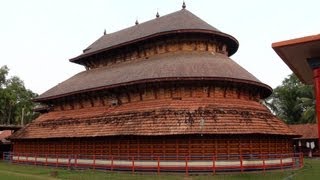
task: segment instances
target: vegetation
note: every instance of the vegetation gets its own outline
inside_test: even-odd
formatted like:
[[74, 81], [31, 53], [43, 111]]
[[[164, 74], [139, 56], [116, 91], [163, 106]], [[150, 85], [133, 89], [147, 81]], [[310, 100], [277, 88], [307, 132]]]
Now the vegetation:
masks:
[[30, 100], [38, 95], [27, 89], [26, 89], [23, 82], [19, 77], [15, 76], [8, 78], [9, 70], [7, 66], [2, 66], [0, 69], [0, 124], [20, 124], [22, 118], [25, 123], [30, 122], [38, 115], [32, 111], [35, 105], [35, 104]]
[[289, 124], [316, 123], [315, 106], [315, 100], [313, 86], [307, 85], [302, 84], [297, 77], [293, 73], [287, 78], [285, 78], [281, 85], [274, 89], [273, 94], [269, 98], [265, 100], [265, 104], [279, 117], [287, 123]]
[[76, 180], [87, 179], [93, 180], [98, 179], [112, 179], [119, 180], [126, 179], [130, 180], [137, 179], [141, 180], [148, 179], [162, 179], [175, 180], [184, 179], [201, 180], [212, 179], [214, 176], [214, 179], [270, 179], [274, 180], [281, 179], [306, 179], [311, 180], [320, 178], [320, 159], [305, 159], [305, 165], [302, 169], [296, 170], [287, 170], [281, 171], [281, 170], [266, 172], [254, 172], [239, 174], [241, 173], [221, 174], [212, 176], [212, 174], [200, 175], [190, 175], [187, 179], [184, 174], [168, 174], [162, 173], [158, 175], [150, 173], [144, 174], [132, 174], [128, 172], [108, 172], [104, 171], [82, 170], [70, 170], [49, 168], [43, 167], [39, 167], [31, 165], [16, 165], [5, 162], [0, 162], [0, 179], [6, 179], [10, 180], [19, 179], [78, 179]]

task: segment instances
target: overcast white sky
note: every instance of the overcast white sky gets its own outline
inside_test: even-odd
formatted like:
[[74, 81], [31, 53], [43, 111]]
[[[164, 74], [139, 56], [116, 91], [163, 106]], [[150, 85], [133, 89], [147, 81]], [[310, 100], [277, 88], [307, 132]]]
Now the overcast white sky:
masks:
[[[157, 8], [161, 16], [181, 9], [182, 0], [77, 0], [0, 0], [0, 66], [7, 65], [10, 69], [10, 75], [17, 75], [25, 82], [25, 86], [35, 92], [40, 94], [59, 83], [65, 80], [80, 71], [85, 70], [82, 66], [69, 62], [69, 59], [81, 54], [83, 50], [103, 34], [105, 28], [108, 34], [133, 25], [137, 18], [140, 23], [155, 18]], [[274, 88], [281, 84], [282, 80], [291, 72], [271, 48], [271, 43], [284, 40], [320, 33], [320, 15], [319, 10], [320, 0], [186, 0], [187, 9], [216, 28], [237, 38], [240, 43], [239, 51], [231, 58], [245, 68], [263, 82]]]

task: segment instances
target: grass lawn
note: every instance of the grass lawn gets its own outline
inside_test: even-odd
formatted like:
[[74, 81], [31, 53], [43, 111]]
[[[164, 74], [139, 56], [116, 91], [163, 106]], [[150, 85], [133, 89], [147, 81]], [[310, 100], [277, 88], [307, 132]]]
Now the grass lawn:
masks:
[[266, 172], [265, 174], [256, 172], [247, 173], [239, 174], [220, 174], [212, 176], [211, 174], [205, 175], [191, 175], [187, 177], [183, 174], [167, 174], [163, 173], [159, 176], [155, 174], [138, 174], [124, 173], [110, 172], [87, 170], [71, 170], [59, 169], [35, 166], [22, 165], [18, 165], [12, 164], [5, 162], [0, 162], [0, 179], [12, 180], [19, 179], [19, 180], [24, 179], [26, 180], [31, 179], [74, 179], [78, 180], [85, 179], [96, 180], [104, 179], [121, 180], [128, 179], [130, 180], [137, 179], [141, 180], [148, 179], [183, 180], [195, 180], [218, 179], [259, 179], [270, 179], [274, 180], [279, 179], [301, 179], [305, 180], [320, 179], [320, 159], [305, 159], [305, 165], [302, 169], [293, 171], [291, 170]]

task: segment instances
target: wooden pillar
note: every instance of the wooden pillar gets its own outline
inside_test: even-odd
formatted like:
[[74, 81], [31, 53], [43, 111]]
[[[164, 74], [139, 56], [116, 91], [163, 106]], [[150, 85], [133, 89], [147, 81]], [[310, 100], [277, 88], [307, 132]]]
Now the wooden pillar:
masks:
[[204, 147], [203, 136], [201, 136], [201, 153], [203, 157], [204, 155]]
[[126, 142], [127, 145], [126, 148], [127, 156], [130, 156], [130, 139], [126, 139], [127, 144]]
[[149, 140], [150, 144], [149, 144], [151, 147], [151, 154], [153, 158], [154, 155], [154, 146], [153, 139], [151, 136]]
[[54, 146], [54, 154], [57, 154], [57, 143], [55, 141]]
[[117, 142], [117, 156], [120, 157], [120, 137]]
[[250, 150], [250, 154], [253, 154], [252, 149], [252, 140], [250, 136], [250, 142], [249, 140], [250, 144], [250, 147], [249, 145]]
[[278, 143], [277, 138], [274, 139], [275, 147], [275, 154], [278, 154]]
[[241, 137], [239, 135], [238, 139], [239, 143], [239, 153], [241, 157], [242, 155], [242, 150]]
[[190, 136], [188, 136], [188, 155], [190, 158], [191, 154], [191, 147]]
[[[72, 146], [71, 150], [71, 154], [75, 154], [74, 151], [75, 153], [74, 148], [75, 150], [74, 145], [74, 140], [72, 138], [71, 143], [72, 143], [71, 146]], [[70, 152], [69, 151], [69, 153], [70, 153]]]
[[89, 140], [85, 139], [85, 154], [88, 154], [88, 141]]
[[260, 137], [259, 140], [259, 150], [260, 156], [262, 153], [262, 140], [261, 139], [265, 137]]
[[176, 160], [178, 160], [179, 152], [179, 146], [178, 142], [179, 144], [177, 136], [175, 140], [176, 154]]
[[215, 157], [217, 157], [218, 144], [217, 143], [217, 137], [215, 135], [215, 141], [214, 139], [215, 145]]
[[96, 155], [96, 146], [97, 140], [91, 140], [92, 145], [93, 147], [92, 146], [93, 150], [93, 154]]
[[271, 150], [270, 145], [270, 137], [268, 137], [268, 153], [269, 155]]
[[112, 146], [111, 148], [112, 144], [111, 138], [108, 138], [108, 147], [109, 145], [108, 149], [108, 153], [109, 155], [113, 155], [112, 152]]
[[[316, 112], [318, 128], [318, 147], [320, 151], [320, 122], [319, 124], [320, 118], [320, 67], [316, 67], [318, 68], [313, 69], [314, 83], [315, 92], [316, 100]], [[320, 62], [320, 57], [319, 60]]]
[[229, 160], [230, 150], [230, 144], [228, 136], [227, 139], [228, 137], [227, 144], [227, 155], [229, 156], [227, 156]]
[[[166, 156], [166, 150], [165, 147], [166, 149], [165, 142], [165, 141], [162, 137], [162, 152], [163, 156]], [[165, 159], [164, 158], [164, 160], [165, 160]]]
[[137, 151], [139, 157], [140, 155], [140, 137], [138, 137], [137, 140]]
[[316, 113], [318, 128], [318, 148], [320, 151], [320, 122], [319, 124], [320, 118], [320, 57], [314, 57], [307, 59], [307, 61], [309, 65], [312, 69], [313, 71], [314, 87], [316, 102]]

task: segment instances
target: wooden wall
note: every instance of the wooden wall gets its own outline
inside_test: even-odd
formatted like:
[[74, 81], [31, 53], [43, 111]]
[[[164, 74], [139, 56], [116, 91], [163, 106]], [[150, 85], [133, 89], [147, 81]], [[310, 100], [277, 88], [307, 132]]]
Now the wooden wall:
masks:
[[100, 138], [46, 139], [15, 141], [13, 147], [13, 151], [17, 153], [57, 154], [68, 154], [103, 155], [126, 156], [151, 156], [169, 156], [174, 157], [179, 156], [201, 156], [206, 155], [210, 156], [215, 155], [232, 154], [236, 155], [261, 154], [278, 154], [293, 153], [293, 148], [292, 143], [290, 138], [282, 136], [265, 136], [253, 135], [255, 136], [241, 135], [236, 136], [234, 135], [219, 136], [205, 135], [204, 136], [196, 135], [185, 136], [179, 135], [177, 136], [120, 136]]
[[260, 99], [259, 93], [255, 91], [249, 86], [245, 87], [241, 87], [240, 91], [239, 87], [232, 87], [227, 84], [223, 84], [203, 83], [203, 85], [189, 84], [166, 84], [160, 87], [148, 86], [140, 87], [136, 86], [122, 90], [106, 91], [102, 93], [90, 94], [84, 95], [77, 97], [72, 97], [53, 102], [51, 111], [61, 111], [94, 107], [98, 107], [103, 106], [108, 107], [119, 106], [123, 104], [138, 102], [143, 101], [153, 101], [158, 100], [173, 99], [177, 100], [195, 98], [220, 99], [236, 99], [248, 101], [259, 101]]
[[205, 35], [194, 34], [189, 36], [181, 35], [176, 35], [173, 37], [164, 37], [147, 41], [148, 42], [141, 42], [137, 44], [108, 51], [95, 56], [91, 56], [86, 59], [82, 62], [86, 67], [88, 69], [92, 69], [105, 66], [109, 66], [135, 60], [146, 60], [153, 56], [161, 54], [176, 52], [189, 52], [193, 51], [202, 52], [218, 53], [228, 55], [227, 46], [223, 43], [216, 40], [212, 39]]

